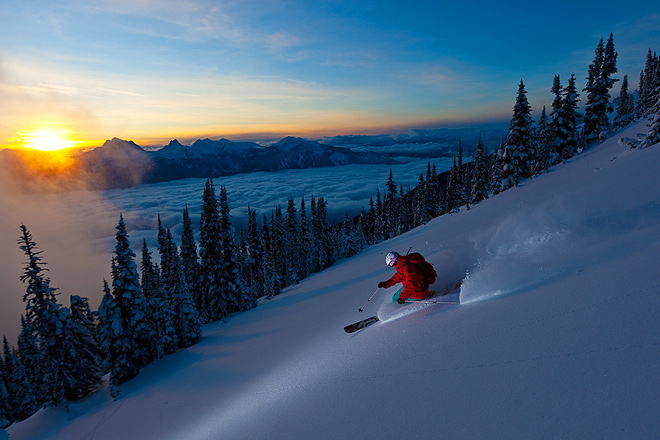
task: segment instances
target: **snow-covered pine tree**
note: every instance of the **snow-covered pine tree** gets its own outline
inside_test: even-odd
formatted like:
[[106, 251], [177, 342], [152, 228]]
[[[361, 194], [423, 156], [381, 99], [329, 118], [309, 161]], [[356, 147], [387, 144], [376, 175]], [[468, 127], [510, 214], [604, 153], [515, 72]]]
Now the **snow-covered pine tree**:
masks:
[[353, 222], [353, 221], [346, 210], [341, 226], [340, 247], [339, 256], [342, 258], [349, 258], [357, 254], [360, 250], [358, 246], [357, 239]]
[[594, 60], [589, 67], [586, 87], [583, 90], [587, 92], [587, 101], [585, 109], [584, 124], [584, 134], [585, 142], [589, 144], [603, 138], [604, 133], [609, 129], [609, 119], [608, 114], [612, 112], [612, 108], [609, 101], [610, 97], [609, 90], [617, 79], [610, 78], [617, 72], [616, 61], [617, 55], [614, 49], [613, 36], [611, 33], [605, 47], [603, 44], [603, 39], [601, 38], [595, 50], [595, 55]]
[[13, 361], [13, 355], [9, 347], [7, 339], [3, 335], [3, 352], [4, 356], [0, 354], [0, 429], [7, 427], [15, 420], [14, 412], [10, 400], [10, 393], [13, 387], [12, 379]]
[[[270, 237], [270, 230], [268, 224], [267, 216], [264, 213], [262, 224], [262, 240], [264, 251], [264, 257], [262, 261], [262, 265], [264, 289], [267, 298], [270, 299], [281, 292], [281, 281], [278, 273], [275, 269], [272, 260], [272, 247]], [[315, 204], [313, 196], [312, 199], [311, 206], [314, 211]], [[316, 245], [312, 247], [316, 252]]]
[[312, 218], [313, 233], [314, 233], [316, 245], [319, 247], [319, 258], [318, 263], [319, 271], [323, 270], [331, 265], [335, 260], [335, 256], [332, 252], [332, 243], [330, 226], [327, 217], [327, 203], [323, 197], [319, 197], [316, 202], [315, 218]]
[[45, 403], [51, 403], [56, 406], [65, 402], [64, 392], [66, 384], [70, 377], [66, 358], [65, 323], [69, 311], [57, 302], [58, 289], [50, 287], [50, 279], [45, 276], [46, 268], [31, 234], [25, 226], [21, 225], [20, 229], [22, 233], [18, 243], [28, 259], [23, 275], [19, 278], [27, 285], [23, 299], [26, 304], [26, 322], [29, 330], [33, 332], [38, 350], [39, 361], [36, 366], [41, 382], [39, 388], [40, 400]]
[[409, 183], [407, 191], [404, 188], [402, 183], [399, 188], [398, 210], [396, 234], [399, 235], [404, 233], [413, 228], [414, 216], [414, 202], [413, 197], [414, 195]]
[[362, 213], [358, 216], [355, 229], [356, 237], [359, 249], [363, 249], [369, 245], [367, 238], [365, 234], [367, 230], [365, 222], [366, 216], [366, 212], [363, 206]]
[[560, 126], [562, 146], [558, 151], [558, 160], [563, 161], [573, 156], [579, 147], [579, 141], [578, 124], [581, 117], [578, 111], [579, 94], [575, 82], [575, 76], [571, 75], [569, 79], [568, 84], [563, 91], [563, 98], [562, 105], [560, 109], [561, 119], [561, 125]]
[[259, 298], [265, 295], [264, 286], [264, 280], [262, 268], [264, 255], [264, 251], [261, 236], [260, 236], [256, 219], [256, 212], [251, 210], [248, 204], [248, 216], [246, 254], [245, 263], [248, 274], [249, 288], [250, 295], [254, 298]]
[[286, 269], [287, 278], [285, 280], [285, 284], [290, 285], [297, 284], [301, 279], [299, 274], [301, 265], [300, 261], [301, 257], [300, 250], [300, 236], [298, 228], [298, 224], [297, 211], [293, 197], [290, 197], [287, 202], [286, 223], [286, 245], [288, 249], [288, 259]]
[[555, 138], [551, 130], [550, 122], [546, 112], [546, 107], [543, 106], [542, 112], [537, 123], [536, 133], [537, 139], [537, 162], [533, 169], [533, 171], [537, 174], [547, 171], [551, 163], [551, 159], [554, 148], [554, 142]]
[[200, 312], [203, 322], [218, 320], [227, 314], [226, 306], [222, 291], [222, 276], [223, 271], [221, 267], [223, 260], [219, 205], [211, 179], [207, 179], [204, 189], [200, 220], [199, 254], [200, 258], [200, 289], [202, 300]]
[[94, 319], [88, 303], [88, 299], [73, 294], [70, 298], [70, 313], [67, 318], [65, 334], [67, 351], [65, 357], [69, 366], [69, 380], [66, 384], [64, 392], [65, 399], [71, 401], [84, 397], [96, 389], [100, 384], [103, 373], [99, 356], [99, 346], [96, 334]]
[[510, 125], [510, 129], [504, 149], [502, 175], [502, 189], [506, 189], [516, 185], [531, 176], [531, 166], [530, 162], [534, 149], [534, 139], [532, 126], [533, 122], [531, 116], [531, 108], [526, 96], [526, 92], [523, 80], [520, 81], [516, 100]]
[[460, 182], [459, 181], [457, 165], [456, 161], [456, 157], [454, 157], [452, 165], [449, 172], [449, 177], [447, 187], [446, 196], [447, 212], [451, 213], [456, 212], [460, 208], [459, 191]]
[[438, 182], [436, 168], [434, 162], [432, 167], [430, 161], [427, 165], [426, 188], [427, 186], [426, 195], [426, 204], [432, 218], [436, 217], [440, 214], [439, 210], [438, 197]]
[[44, 402], [40, 399], [43, 395], [40, 388], [41, 384], [40, 367], [40, 355], [35, 333], [31, 330], [30, 325], [24, 316], [21, 316], [21, 331], [18, 337], [18, 350], [12, 353], [12, 365], [10, 378], [12, 385], [10, 385], [10, 404], [13, 409], [15, 419], [22, 420], [33, 414]]
[[412, 223], [408, 226], [415, 227], [424, 224], [432, 218], [432, 209], [429, 203], [431, 199], [430, 190], [430, 186], [424, 178], [424, 174], [420, 174], [417, 185], [413, 194], [413, 214]]
[[6, 428], [8, 426], [14, 421], [13, 415], [11, 409], [9, 405], [9, 394], [7, 390], [6, 383], [7, 382], [6, 377], [7, 375], [4, 368], [4, 361], [0, 355], [0, 429]]
[[488, 158], [488, 152], [482, 140], [482, 136], [480, 135], [475, 151], [475, 155], [473, 160], [474, 164], [474, 171], [471, 202], [474, 204], [478, 203], [488, 198], [490, 189], [490, 178]]
[[644, 69], [640, 72], [639, 87], [639, 91], [636, 112], [636, 116], [640, 118], [650, 115], [653, 105], [652, 99], [653, 93], [653, 79], [655, 72], [657, 58], [650, 48], [648, 50]]
[[391, 169], [386, 183], [385, 192], [383, 200], [383, 222], [385, 238], [391, 238], [396, 234], [398, 215], [398, 202], [397, 186], [393, 178], [393, 173]]
[[628, 126], [634, 121], [635, 115], [635, 111], [634, 100], [629, 91], [628, 76], [626, 73], [623, 79], [621, 85], [616, 112], [616, 115], [613, 124], [615, 128], [622, 128]]
[[505, 143], [504, 138], [501, 138], [499, 147], [494, 154], [491, 167], [491, 186], [493, 195], [500, 193], [502, 189], [503, 156], [505, 147]]
[[456, 191], [455, 195], [456, 197], [456, 201], [459, 207], [466, 203], [467, 199], [467, 187], [465, 171], [463, 165], [463, 155], [462, 140], [459, 136], [458, 143], [457, 161], [456, 168], [456, 173], [455, 177], [456, 181]]
[[187, 204], [186, 203], [183, 213], [183, 226], [181, 238], [181, 247], [180, 254], [182, 261], [185, 277], [195, 304], [197, 309], [201, 310], [201, 293], [199, 287], [200, 266], [199, 261], [197, 245], [195, 239]]
[[563, 157], [565, 157], [564, 151], [567, 141], [565, 137], [565, 132], [561, 129], [564, 127], [562, 107], [564, 103], [563, 94], [563, 88], [561, 84], [559, 75], [555, 75], [553, 81], [551, 91], [554, 95], [553, 102], [551, 108], [549, 124], [549, 139], [551, 143], [549, 154], [549, 160], [548, 165], [551, 166], [561, 162]]
[[130, 379], [138, 374], [139, 370], [149, 362], [151, 357], [150, 353], [151, 337], [146, 319], [146, 306], [139, 283], [139, 278], [135, 261], [135, 255], [131, 249], [129, 238], [123, 216], [121, 214], [117, 227], [115, 250], [113, 256], [112, 281], [112, 292], [120, 318], [120, 322], [123, 330], [118, 342], [119, 348], [118, 355], [110, 372], [110, 378], [114, 384], [118, 385]]
[[117, 391], [115, 383], [113, 379], [115, 373], [112, 373], [119, 367], [117, 366], [122, 350], [122, 343], [124, 332], [118, 307], [108, 285], [107, 281], [104, 279], [104, 294], [97, 313], [98, 318], [97, 329], [100, 346], [103, 355], [102, 370], [107, 373], [111, 374], [109, 382], [110, 391], [113, 397], [117, 397]]
[[[151, 356], [155, 359], [161, 359], [164, 355], [174, 353], [177, 349], [179, 344], [174, 326], [174, 312], [169, 293], [169, 280], [164, 281], [161, 276], [161, 272], [153, 262], [145, 239], [143, 240], [141, 270], [141, 284], [142, 292], [146, 305], [146, 319], [152, 335], [151, 342]], [[172, 274], [167, 240], [166, 235], [163, 244], [159, 246], [162, 263], [168, 267], [167, 273], [169, 278]], [[159, 236], [166, 233], [161, 232], [162, 225], [159, 225]]]
[[369, 206], [366, 212], [365, 220], [364, 224], [365, 234], [365, 238], [368, 244], [375, 244], [375, 234], [376, 212], [375, 203], [372, 195], [369, 201]]
[[374, 219], [374, 231], [373, 238], [374, 242], [379, 242], [387, 238], [386, 231], [386, 222], [384, 218], [384, 212], [380, 194], [380, 189], [381, 188], [377, 187], [376, 195], [376, 199], [374, 211], [375, 214]]
[[227, 313], [235, 312], [245, 310], [249, 308], [248, 303], [250, 302], [246, 293], [246, 287], [240, 283], [240, 269], [238, 257], [235, 250], [234, 229], [232, 223], [228, 198], [228, 192], [224, 184], [220, 189], [219, 207], [220, 211], [220, 235], [222, 255], [222, 262], [220, 266], [221, 272], [221, 277], [223, 281], [222, 289], [226, 304]]
[[649, 78], [647, 81], [648, 93], [648, 103], [650, 106], [649, 117], [650, 121], [649, 125], [650, 129], [648, 135], [643, 141], [640, 146], [644, 148], [658, 143], [660, 140], [660, 59], [656, 56], [653, 57], [653, 67], [648, 74]]
[[445, 213], [445, 207], [444, 192], [441, 186], [440, 181], [440, 177], [437, 172], [436, 166], [433, 162], [431, 171], [432, 193], [431, 195], [432, 199], [431, 201], [434, 207], [434, 218]]
[[287, 287], [286, 280], [288, 260], [289, 259], [288, 248], [285, 243], [286, 237], [285, 227], [283, 221], [281, 206], [277, 205], [274, 211], [271, 211], [271, 223], [270, 227], [271, 249], [271, 256], [274, 269], [277, 273], [277, 276], [280, 281], [280, 287]]
[[188, 286], [184, 274], [182, 262], [170, 230], [168, 228], [167, 235], [167, 246], [168, 250], [167, 255], [169, 261], [170, 271], [170, 278], [167, 283], [170, 306], [173, 312], [173, 318], [172, 323], [178, 344], [180, 348], [188, 347], [198, 342], [202, 334], [201, 328], [202, 324], [197, 310], [195, 306]]
[[310, 274], [310, 267], [308, 257], [311, 251], [312, 242], [304, 197], [301, 199], [300, 210], [299, 244], [299, 278], [302, 279], [306, 277]]

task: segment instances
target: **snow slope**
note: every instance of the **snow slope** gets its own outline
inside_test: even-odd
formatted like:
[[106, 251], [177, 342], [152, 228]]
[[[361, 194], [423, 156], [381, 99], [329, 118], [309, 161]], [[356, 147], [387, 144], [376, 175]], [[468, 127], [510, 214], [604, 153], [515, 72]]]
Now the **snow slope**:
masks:
[[[206, 327], [202, 342], [145, 368], [140, 376], [121, 387], [121, 398], [113, 402], [105, 389], [71, 406], [71, 413], [51, 407], [8, 429], [11, 439], [319, 439], [594, 438], [660, 438], [660, 377], [656, 372], [660, 361], [660, 276], [657, 269], [660, 252], [660, 146], [634, 151], [617, 143], [617, 139], [646, 129], [640, 124], [534, 179], [458, 214], [441, 217], [422, 227], [363, 252], [303, 281], [257, 309]], [[379, 291], [362, 314], [357, 312], [380, 281], [394, 274], [384, 263], [384, 254], [391, 250], [406, 252], [409, 247], [427, 256], [437, 268], [441, 284], [465, 277], [460, 306], [434, 305], [347, 336], [341, 327], [376, 312], [397, 288]]]

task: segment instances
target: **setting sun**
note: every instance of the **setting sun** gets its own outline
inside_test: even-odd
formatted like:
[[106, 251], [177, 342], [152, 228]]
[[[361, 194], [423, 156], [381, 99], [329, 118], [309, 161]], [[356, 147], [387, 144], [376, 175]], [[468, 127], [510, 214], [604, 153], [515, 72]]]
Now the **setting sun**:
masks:
[[56, 151], [74, 147], [78, 142], [70, 139], [71, 130], [59, 129], [37, 129], [20, 136], [18, 139], [22, 147], [43, 151]]

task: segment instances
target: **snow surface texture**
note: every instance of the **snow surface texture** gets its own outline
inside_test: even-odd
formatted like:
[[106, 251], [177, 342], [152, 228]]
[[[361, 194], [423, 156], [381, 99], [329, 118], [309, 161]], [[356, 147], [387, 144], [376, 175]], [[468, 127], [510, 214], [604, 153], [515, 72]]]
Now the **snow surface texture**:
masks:
[[[146, 367], [138, 377], [121, 387], [120, 399], [113, 401], [105, 389], [71, 406], [70, 413], [51, 407], [8, 429], [12, 439], [248, 439], [359, 438], [363, 439], [550, 438], [660, 438], [660, 377], [656, 372], [660, 361], [660, 276], [657, 269], [660, 252], [660, 146], [633, 151], [613, 138], [540, 176], [460, 213], [439, 218], [404, 235], [372, 247], [309, 278], [252, 311], [229, 317], [225, 322], [208, 325], [201, 343]], [[348, 335], [342, 330], [345, 325], [375, 314], [398, 287], [379, 291], [361, 314], [358, 310], [380, 281], [394, 274], [383, 262], [388, 250], [404, 252], [411, 246], [435, 264], [440, 279], [448, 283], [465, 278], [460, 305], [427, 306], [416, 312]], [[639, 125], [627, 130], [634, 134], [643, 127]]]

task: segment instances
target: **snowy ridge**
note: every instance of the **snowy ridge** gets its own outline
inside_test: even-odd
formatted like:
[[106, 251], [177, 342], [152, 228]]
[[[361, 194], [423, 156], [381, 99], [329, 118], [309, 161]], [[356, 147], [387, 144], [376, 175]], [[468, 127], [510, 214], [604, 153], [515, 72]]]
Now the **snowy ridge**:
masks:
[[[386, 241], [307, 279], [253, 310], [205, 327], [201, 343], [146, 367], [138, 377], [122, 386], [119, 400], [111, 400], [106, 389], [71, 405], [69, 415], [60, 408], [48, 408], [8, 429], [12, 439], [227, 439], [446, 438], [656, 438], [660, 436], [660, 379], [656, 373], [660, 358], [660, 276], [656, 267], [660, 250], [660, 146], [633, 150], [617, 141], [644, 129], [642, 122], [541, 175], [457, 214], [445, 215], [399, 237]], [[391, 250], [406, 251], [410, 246], [435, 264], [439, 280], [465, 279], [460, 294], [462, 305], [429, 307], [347, 336], [342, 326], [376, 313], [398, 287], [380, 291], [362, 314], [357, 311], [379, 283], [394, 273], [384, 265], [384, 255]]]

